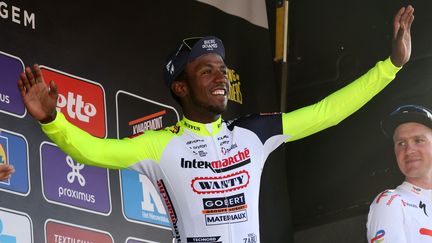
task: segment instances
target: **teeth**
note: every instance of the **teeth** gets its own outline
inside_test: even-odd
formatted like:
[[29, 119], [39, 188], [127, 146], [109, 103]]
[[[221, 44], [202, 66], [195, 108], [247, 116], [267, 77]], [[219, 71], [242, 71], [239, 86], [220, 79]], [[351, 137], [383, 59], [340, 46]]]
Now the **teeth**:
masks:
[[216, 90], [211, 93], [214, 95], [225, 95], [225, 91], [223, 90]]

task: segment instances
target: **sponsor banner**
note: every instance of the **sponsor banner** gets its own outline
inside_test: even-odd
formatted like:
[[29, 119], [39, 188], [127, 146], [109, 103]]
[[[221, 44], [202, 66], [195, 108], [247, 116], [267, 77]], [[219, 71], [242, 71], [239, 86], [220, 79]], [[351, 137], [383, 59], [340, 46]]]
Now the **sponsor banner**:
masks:
[[149, 130], [158, 130], [168, 126], [174, 125], [178, 122], [179, 118], [178, 112], [172, 107], [125, 91], [119, 90], [116, 95], [116, 107], [117, 129], [117, 137], [119, 138], [137, 135]]
[[212, 177], [196, 177], [191, 181], [191, 186], [194, 192], [200, 194], [206, 194], [223, 193], [237, 190], [248, 186], [250, 178], [248, 171], [244, 170], [232, 174], [224, 176]]
[[27, 196], [30, 191], [30, 178], [29, 167], [28, 150], [28, 146], [27, 139], [23, 135], [13, 132], [6, 130], [0, 128], [0, 163], [5, 164], [12, 164], [15, 168], [15, 172], [10, 179], [0, 181], [0, 190], [2, 190], [16, 194]]
[[49, 219], [45, 222], [45, 243], [64, 243], [68, 242], [72, 243], [80, 243], [78, 242], [87, 243], [113, 243], [114, 241], [110, 233], [103, 231], [91, 228], [73, 224], [55, 220]]
[[75, 162], [72, 158], [64, 153], [54, 144], [47, 142], [43, 142], [40, 147], [41, 165], [43, 195], [48, 202], [99, 214], [105, 215], [109, 215], [111, 211], [111, 203], [109, 183], [108, 169], [101, 168], [93, 166], [89, 166]]
[[236, 212], [223, 214], [211, 214], [205, 215], [206, 225], [210, 226], [215, 225], [236, 223], [243, 222], [248, 220], [246, 210]]
[[158, 242], [152, 241], [140, 239], [132, 237], [128, 237], [125, 242], [126, 243], [160, 243]]
[[25, 213], [12, 210], [4, 208], [0, 208], [0, 243], [19, 243], [23, 242], [28, 243], [33, 243], [33, 225], [30, 217]]
[[120, 176], [121, 178], [121, 183], [122, 205], [124, 215], [127, 220], [139, 223], [148, 224], [155, 226], [161, 226], [164, 228], [169, 229], [170, 223], [162, 201], [157, 191], [148, 178], [143, 175], [131, 170], [121, 170]]
[[24, 105], [18, 88], [17, 87], [17, 82], [19, 78], [19, 74], [24, 71], [24, 64], [20, 58], [14, 56], [0, 51], [0, 112], [2, 112], [16, 117], [23, 118], [26, 114], [26, 110]]
[[[116, 93], [116, 104], [117, 134], [118, 138], [135, 136], [143, 133], [147, 130], [158, 130], [177, 123], [179, 119], [179, 115], [173, 107], [121, 90]], [[126, 219], [134, 222], [147, 224], [168, 229], [170, 225], [163, 203], [156, 189], [147, 177], [130, 170], [121, 170], [120, 176], [123, 212]]]
[[68, 121], [95, 136], [100, 137], [106, 137], [107, 132], [106, 119], [105, 91], [99, 83], [82, 78], [51, 68], [45, 66], [41, 66], [41, 70], [47, 84], [52, 81], [54, 81], [58, 88], [59, 95], [57, 103], [57, 110], [63, 113]]

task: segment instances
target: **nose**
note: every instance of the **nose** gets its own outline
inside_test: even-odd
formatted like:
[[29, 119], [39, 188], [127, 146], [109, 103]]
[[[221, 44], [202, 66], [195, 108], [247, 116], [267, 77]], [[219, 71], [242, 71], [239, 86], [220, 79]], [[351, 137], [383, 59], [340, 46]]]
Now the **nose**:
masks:
[[227, 74], [224, 72], [226, 71], [218, 70], [215, 73], [215, 81], [221, 83], [229, 83]]
[[414, 144], [410, 142], [408, 142], [405, 149], [406, 154], [411, 154], [416, 152], [416, 148]]

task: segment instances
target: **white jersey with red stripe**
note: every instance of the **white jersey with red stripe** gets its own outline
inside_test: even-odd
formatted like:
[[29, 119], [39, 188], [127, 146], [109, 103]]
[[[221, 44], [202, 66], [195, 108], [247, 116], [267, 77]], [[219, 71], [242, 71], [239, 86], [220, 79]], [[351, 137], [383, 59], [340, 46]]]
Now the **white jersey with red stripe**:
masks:
[[379, 194], [371, 204], [367, 224], [367, 234], [368, 242], [373, 243], [421, 243], [432, 242], [432, 190], [427, 190], [405, 182], [393, 190], [387, 190]]

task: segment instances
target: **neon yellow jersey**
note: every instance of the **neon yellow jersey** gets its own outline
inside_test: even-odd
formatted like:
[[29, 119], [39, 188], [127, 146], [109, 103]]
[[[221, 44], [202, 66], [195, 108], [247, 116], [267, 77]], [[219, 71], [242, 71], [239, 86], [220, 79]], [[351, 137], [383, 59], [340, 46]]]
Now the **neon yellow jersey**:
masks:
[[220, 118], [213, 123], [203, 124], [184, 118], [175, 125], [158, 131], [148, 131], [134, 138], [116, 139], [100, 139], [90, 135], [69, 123], [61, 113], [57, 113], [57, 118], [49, 124], [42, 124], [42, 128], [49, 138], [76, 161], [85, 164], [115, 169], [129, 168], [146, 175], [156, 187], [165, 204], [165, 209], [169, 213], [173, 234], [178, 242], [260, 242], [259, 231], [258, 196], [262, 169], [269, 154], [284, 142], [297, 140], [337, 124], [357, 110], [388, 84], [392, 80], [399, 69], [388, 59], [377, 65], [348, 86], [330, 95], [318, 103], [288, 113], [265, 115], [254, 115], [240, 118], [230, 121], [224, 121]]

